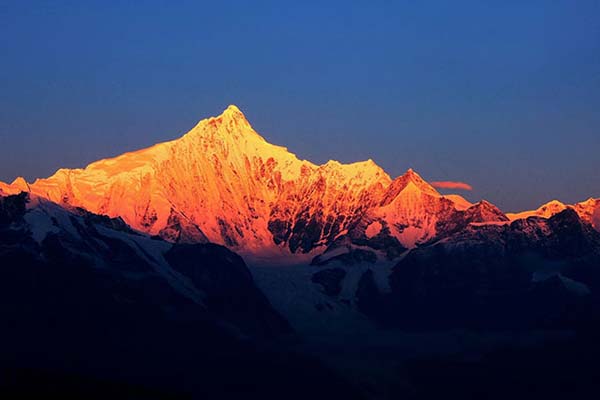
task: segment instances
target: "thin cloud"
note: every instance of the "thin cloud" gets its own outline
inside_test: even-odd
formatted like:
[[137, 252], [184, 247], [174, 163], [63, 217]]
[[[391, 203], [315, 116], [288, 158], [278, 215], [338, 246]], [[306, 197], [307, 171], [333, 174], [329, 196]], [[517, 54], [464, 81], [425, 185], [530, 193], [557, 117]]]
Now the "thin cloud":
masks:
[[444, 189], [454, 189], [472, 191], [473, 187], [467, 183], [455, 181], [439, 181], [435, 182], [430, 182], [433, 187]]

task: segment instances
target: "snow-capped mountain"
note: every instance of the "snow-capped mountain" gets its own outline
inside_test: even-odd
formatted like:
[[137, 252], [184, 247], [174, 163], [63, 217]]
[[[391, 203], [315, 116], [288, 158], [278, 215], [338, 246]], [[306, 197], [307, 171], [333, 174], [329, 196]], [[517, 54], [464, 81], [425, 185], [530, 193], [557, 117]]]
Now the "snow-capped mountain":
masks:
[[229, 106], [220, 116], [202, 120], [182, 138], [93, 163], [82, 169], [61, 169], [52, 176], [29, 184], [19, 177], [11, 185], [1, 184], [0, 189], [5, 195], [26, 191], [63, 205], [83, 208], [93, 213], [121, 218], [134, 229], [175, 242], [199, 243], [210, 242], [224, 245], [245, 255], [266, 259], [275, 256], [309, 259], [341, 244], [365, 247], [378, 257], [394, 258], [406, 249], [444, 236], [473, 222], [478, 223], [505, 221], [507, 217], [486, 201], [473, 205], [458, 196], [443, 196], [411, 169], [394, 180], [371, 160], [349, 164], [332, 161], [319, 165], [299, 159], [285, 148], [270, 144], [254, 130], [237, 107]]
[[[166, 357], [169, 376], [183, 376], [193, 390], [203, 394], [205, 382], [215, 383], [209, 393], [219, 393], [223, 377], [248, 377], [244, 389], [261, 380], [275, 381], [286, 392], [288, 384], [272, 378], [274, 371], [300, 365], [298, 372], [286, 375], [303, 380], [310, 374], [304, 398], [327, 387], [331, 397], [351, 398], [340, 391], [340, 383], [311, 363], [278, 354], [264, 355], [248, 344], [254, 338], [283, 338], [293, 331], [311, 346], [353, 353], [361, 358], [366, 344], [381, 343], [383, 328], [439, 332], [468, 329], [497, 331], [553, 329], [570, 330], [600, 319], [600, 200], [593, 199], [570, 206], [554, 200], [534, 211], [508, 215], [486, 200], [472, 203], [457, 195], [443, 195], [412, 169], [394, 180], [371, 160], [350, 164], [330, 161], [320, 166], [298, 158], [283, 147], [272, 145], [254, 131], [242, 113], [231, 105], [220, 116], [203, 120], [181, 138], [90, 164], [84, 169], [61, 169], [51, 177], [30, 183], [19, 177], [9, 184], [0, 182], [0, 263], [3, 273], [0, 308], [7, 327], [0, 353], [20, 358], [33, 348], [43, 361], [51, 348], [56, 359], [81, 360], [76, 370], [93, 360], [103, 369], [126, 350], [128, 363], [119, 365], [118, 376], [146, 368], [155, 359], [151, 373], [164, 374], [164, 364], [155, 362]], [[90, 346], [77, 348], [83, 342], [99, 343], [97, 353], [89, 353]], [[394, 350], [397, 331], [386, 336]], [[197, 380], [198, 364], [205, 379]], [[296, 264], [275, 269], [272, 264]]]
[[557, 200], [553, 200], [541, 206], [535, 210], [527, 211], [516, 213], [508, 213], [507, 215], [511, 221], [527, 218], [533, 216], [548, 218], [559, 213], [568, 208], [575, 210], [582, 220], [593, 226], [596, 230], [600, 231], [600, 199], [589, 198], [588, 200], [570, 205], [565, 204]]

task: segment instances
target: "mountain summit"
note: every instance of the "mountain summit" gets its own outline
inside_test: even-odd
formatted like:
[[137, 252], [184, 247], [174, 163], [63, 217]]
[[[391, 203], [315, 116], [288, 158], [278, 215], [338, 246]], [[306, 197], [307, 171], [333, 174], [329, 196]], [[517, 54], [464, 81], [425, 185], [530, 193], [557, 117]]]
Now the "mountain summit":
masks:
[[254, 130], [242, 112], [234, 105], [230, 105], [221, 115], [202, 120], [181, 138], [92, 163], [83, 169], [60, 169], [51, 177], [37, 180], [29, 185], [22, 179], [10, 185], [2, 184], [0, 189], [4, 194], [27, 191], [68, 207], [80, 207], [95, 213], [121, 218], [133, 228], [175, 242], [212, 242], [228, 246], [244, 254], [263, 258], [290, 254], [314, 256], [342, 245], [351, 250], [359, 247], [370, 249], [376, 257], [394, 258], [404, 250], [446, 235], [471, 223], [501, 222], [508, 219], [494, 207], [491, 212], [481, 203], [473, 205], [455, 196], [444, 197], [412, 169], [394, 180], [371, 160], [349, 164], [343, 164], [332, 160], [322, 165], [299, 159], [284, 147], [270, 144]]

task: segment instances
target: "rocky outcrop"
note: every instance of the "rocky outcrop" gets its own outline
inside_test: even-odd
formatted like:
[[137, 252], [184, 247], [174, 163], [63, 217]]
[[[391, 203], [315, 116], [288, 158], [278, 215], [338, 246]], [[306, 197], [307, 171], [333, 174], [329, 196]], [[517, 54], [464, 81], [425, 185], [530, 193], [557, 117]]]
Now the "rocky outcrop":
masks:
[[382, 298], [374, 292], [369, 296], [365, 296], [369, 291], [362, 289], [362, 302], [374, 304], [379, 298], [378, 307], [362, 308], [383, 323], [410, 328], [429, 329], [452, 328], [504, 329], [508, 328], [535, 329], [568, 326], [574, 320], [592, 319], [600, 306], [600, 235], [571, 208], [549, 218], [532, 217], [515, 221], [510, 224], [471, 226], [434, 244], [414, 249], [395, 266], [390, 277], [391, 292]]

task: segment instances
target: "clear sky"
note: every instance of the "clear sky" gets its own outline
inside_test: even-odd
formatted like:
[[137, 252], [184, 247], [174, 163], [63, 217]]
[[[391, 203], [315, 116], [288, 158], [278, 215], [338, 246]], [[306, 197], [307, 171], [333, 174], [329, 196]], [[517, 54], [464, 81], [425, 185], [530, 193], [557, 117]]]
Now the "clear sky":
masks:
[[10, 181], [19, 174], [29, 180], [50, 175], [60, 167], [81, 167], [92, 161], [178, 137], [202, 118], [220, 113], [229, 103], [238, 105], [256, 129], [271, 143], [284, 145], [300, 157], [319, 163], [332, 159], [348, 162], [372, 158], [394, 177], [412, 167], [426, 179], [464, 181], [475, 188], [465, 196], [472, 200], [486, 198], [507, 211], [531, 208], [552, 199], [572, 202], [600, 196], [600, 1], [512, 1], [238, 1], [144, 1], [0, 1], [0, 180]]

